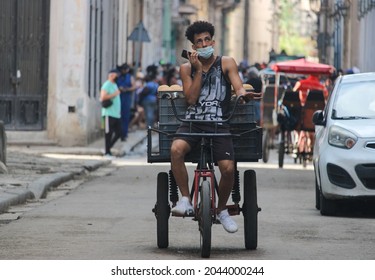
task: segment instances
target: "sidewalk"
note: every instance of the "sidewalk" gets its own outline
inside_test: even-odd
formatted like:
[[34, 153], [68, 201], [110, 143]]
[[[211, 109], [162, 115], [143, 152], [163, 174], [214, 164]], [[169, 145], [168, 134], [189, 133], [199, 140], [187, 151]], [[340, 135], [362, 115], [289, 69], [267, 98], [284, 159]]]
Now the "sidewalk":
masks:
[[[7, 164], [8, 174], [0, 174], [0, 213], [6, 212], [9, 206], [24, 203], [29, 199], [37, 199], [44, 198], [48, 190], [72, 179], [76, 176], [84, 176], [101, 167], [110, 164], [111, 160], [107, 159], [102, 156], [104, 148], [104, 139], [100, 139], [86, 147], [60, 147], [49, 143], [41, 145], [29, 144], [25, 141], [21, 143], [16, 141], [8, 141], [7, 148]], [[112, 150], [113, 154], [119, 157], [125, 157], [132, 149], [135, 146], [145, 139], [147, 134], [147, 130], [138, 130], [129, 134], [126, 142], [118, 141]]]

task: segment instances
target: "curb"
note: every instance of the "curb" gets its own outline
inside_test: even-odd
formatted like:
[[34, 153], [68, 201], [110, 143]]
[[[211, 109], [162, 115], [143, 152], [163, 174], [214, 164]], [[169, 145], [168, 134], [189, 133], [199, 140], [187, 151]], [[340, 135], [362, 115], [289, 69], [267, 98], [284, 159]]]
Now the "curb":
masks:
[[35, 199], [45, 198], [48, 191], [49, 190], [58, 186], [64, 183], [73, 179], [75, 175], [81, 175], [86, 171], [90, 172], [94, 171], [98, 169], [102, 166], [110, 164], [110, 161], [96, 161], [94, 162], [88, 162], [82, 165], [82, 169], [80, 169], [75, 172], [60, 172], [47, 175], [31, 183], [28, 188], [33, 194]]
[[46, 175], [32, 182], [28, 185], [27, 189], [17, 189], [4, 191], [0, 193], [0, 214], [6, 212], [9, 208], [11, 206], [25, 203], [29, 199], [38, 199], [45, 198], [47, 193], [51, 188], [55, 188], [64, 183], [73, 179], [75, 175], [79, 175], [84, 173], [86, 171], [91, 172], [96, 170], [103, 166], [110, 164], [110, 161], [96, 161], [84, 163], [76, 172], [59, 172]]
[[[24, 203], [29, 199], [38, 199], [45, 198], [49, 190], [73, 179], [77, 175], [82, 175], [87, 172], [91, 172], [96, 170], [103, 166], [111, 164], [111, 160], [101, 160], [91, 161], [92, 160], [85, 162], [73, 172], [60, 172], [47, 174], [29, 184], [26, 189], [17, 189], [0, 192], [0, 214], [6, 212], [9, 208], [11, 206]], [[147, 134], [140, 133], [135, 141], [129, 144], [124, 144], [119, 150], [119, 156], [123, 157], [131, 152], [133, 148], [143, 142], [147, 138]], [[75, 154], [102, 154], [95, 148], [85, 152], [79, 151], [74, 151]], [[72, 153], [70, 151], [66, 153]]]
[[119, 152], [119, 156], [122, 157], [130, 153], [134, 148], [135, 147], [141, 143], [146, 139], [147, 139], [147, 132], [145, 135], [141, 137], [138, 141], [134, 142], [129, 148], [128, 146], [124, 144], [120, 150]]
[[29, 190], [25, 190], [19, 189], [20, 190], [5, 191], [1, 193], [0, 200], [0, 213], [6, 212], [10, 206], [25, 203], [28, 199], [32, 199], [34, 198], [34, 194]]
[[56, 173], [47, 175], [31, 183], [28, 187], [28, 188], [33, 194], [35, 199], [45, 198], [48, 190], [72, 179], [73, 179], [74, 174], [72, 173], [68, 173], [62, 172], [60, 173]]

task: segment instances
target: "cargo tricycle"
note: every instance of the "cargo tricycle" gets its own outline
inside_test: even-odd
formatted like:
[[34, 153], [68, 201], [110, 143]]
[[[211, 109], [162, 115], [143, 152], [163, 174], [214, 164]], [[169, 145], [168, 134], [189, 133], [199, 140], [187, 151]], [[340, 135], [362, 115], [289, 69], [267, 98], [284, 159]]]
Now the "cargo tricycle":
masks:
[[[241, 202], [240, 177], [237, 162], [256, 162], [262, 157], [262, 129], [256, 125], [253, 100], [246, 103], [240, 101], [243, 97], [233, 97], [231, 101], [231, 112], [229, 118], [219, 123], [228, 123], [230, 127], [230, 133], [222, 133], [217, 131], [218, 122], [211, 122], [215, 132], [186, 134], [201, 137], [200, 147], [193, 149], [185, 158], [186, 162], [196, 163], [190, 195], [195, 212], [184, 215], [172, 214], [171, 210], [176, 204], [179, 199], [179, 191], [171, 170], [161, 172], [157, 175], [156, 196], [156, 203], [152, 210], [156, 216], [157, 238], [157, 247], [166, 249], [169, 245], [169, 218], [174, 217], [191, 217], [193, 221], [197, 221], [200, 234], [200, 245], [201, 257], [208, 258], [211, 252], [211, 245], [212, 225], [219, 223], [216, 216], [216, 205], [218, 194], [218, 184], [215, 174], [216, 163], [213, 158], [212, 147], [212, 141], [214, 137], [231, 137], [233, 141], [235, 154], [235, 179], [231, 196], [232, 203], [227, 205], [229, 215], [238, 215], [242, 212], [244, 219], [244, 237], [246, 249], [253, 250], [257, 248], [258, 240], [258, 213], [260, 209], [257, 202], [257, 191], [256, 174], [254, 170], [245, 170], [243, 176], [243, 198]], [[186, 104], [182, 88], [178, 86], [161, 86], [158, 91], [159, 109], [159, 121], [157, 127], [148, 129], [148, 163], [165, 162], [170, 162], [170, 148], [173, 137], [177, 136], [176, 131], [181, 122], [187, 122], [191, 124], [196, 120], [185, 120]]]

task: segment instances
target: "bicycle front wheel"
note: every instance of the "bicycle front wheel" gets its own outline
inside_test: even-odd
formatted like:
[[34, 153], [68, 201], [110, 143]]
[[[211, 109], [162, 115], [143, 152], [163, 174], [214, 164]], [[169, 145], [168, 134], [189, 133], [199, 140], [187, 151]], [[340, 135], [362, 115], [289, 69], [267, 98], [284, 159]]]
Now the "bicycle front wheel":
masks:
[[201, 239], [200, 238], [201, 253], [201, 257], [206, 258], [210, 257], [211, 245], [211, 232], [212, 226], [211, 203], [211, 194], [210, 183], [207, 181], [203, 181], [201, 186], [200, 195], [199, 219], [199, 227]]

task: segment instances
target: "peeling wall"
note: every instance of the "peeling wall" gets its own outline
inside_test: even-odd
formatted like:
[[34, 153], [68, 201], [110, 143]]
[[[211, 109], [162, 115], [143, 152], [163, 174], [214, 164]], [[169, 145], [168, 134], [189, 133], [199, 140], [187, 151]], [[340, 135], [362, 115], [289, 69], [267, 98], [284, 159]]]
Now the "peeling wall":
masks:
[[84, 38], [86, 38], [86, 17], [87, 1], [71, 0], [64, 1], [52, 0], [51, 3], [50, 50], [49, 75], [49, 97], [47, 119], [47, 128], [49, 138], [53, 139], [63, 146], [68, 146], [82, 144], [86, 142], [86, 136], [87, 100], [88, 98], [84, 88], [85, 76], [85, 71], [86, 47]]
[[[96, 139], [101, 133], [101, 124], [99, 95], [100, 85], [95, 86], [97, 91], [89, 96], [88, 89], [89, 63], [88, 65], [89, 49], [90, 13], [90, 1], [76, 0], [51, 0], [50, 41], [49, 81], [48, 98], [47, 127], [48, 137], [63, 146], [73, 146], [86, 145]], [[102, 36], [102, 56], [95, 58], [100, 61], [102, 70], [98, 77], [98, 83], [103, 83], [106, 79], [108, 70], [116, 66], [117, 54], [114, 50], [118, 47], [112, 40], [114, 32], [112, 26], [116, 23], [112, 15], [117, 6], [115, 2], [93, 0], [91, 3], [102, 10], [102, 33], [98, 32], [94, 36]]]

